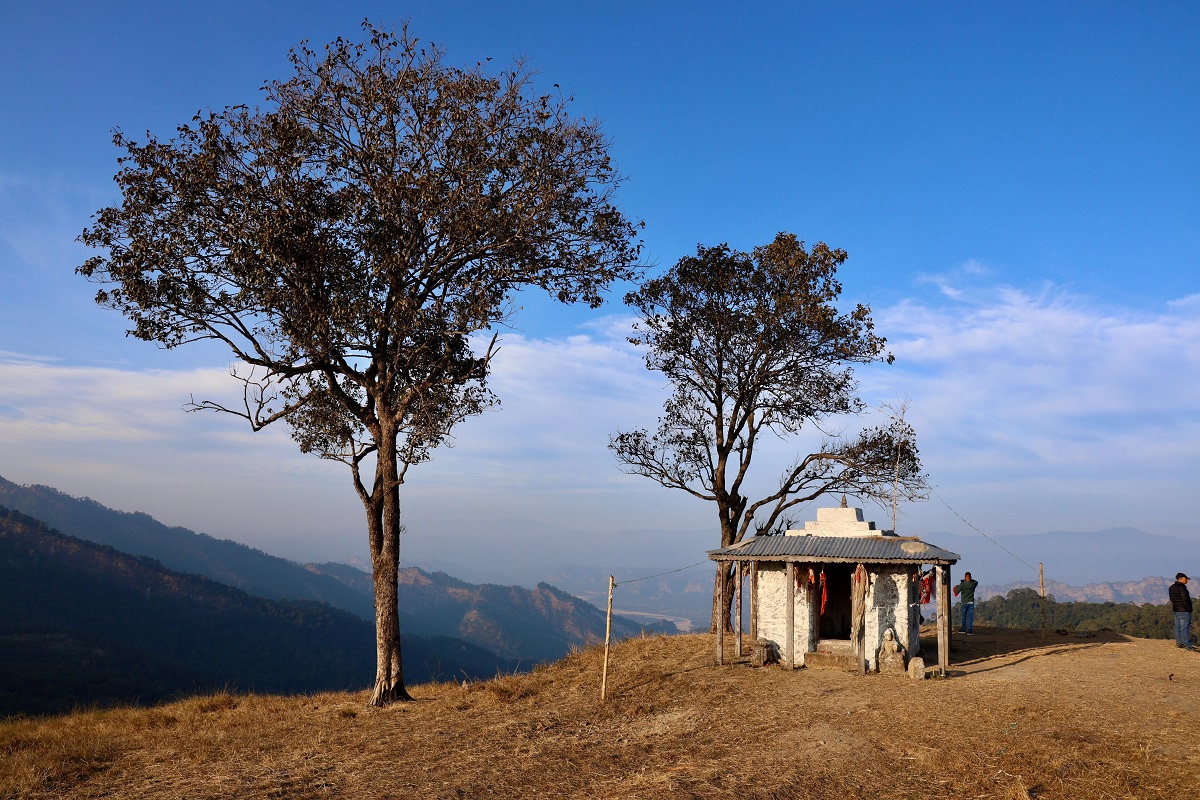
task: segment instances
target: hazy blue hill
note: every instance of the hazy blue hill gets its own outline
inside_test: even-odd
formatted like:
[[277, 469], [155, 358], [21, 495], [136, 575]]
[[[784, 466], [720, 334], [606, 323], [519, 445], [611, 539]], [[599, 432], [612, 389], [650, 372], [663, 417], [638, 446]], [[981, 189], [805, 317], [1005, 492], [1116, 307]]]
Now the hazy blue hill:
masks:
[[351, 612], [373, 622], [374, 614], [371, 598], [328, 576], [308, 570], [296, 563], [232, 541], [218, 539], [180, 527], [168, 527], [146, 514], [121, 512], [106, 507], [88, 498], [74, 498], [46, 485], [20, 486], [0, 477], [0, 505], [45, 522], [65, 534], [112, 547], [125, 553], [154, 558], [170, 569], [204, 576], [262, 597], [317, 600]]
[[[81, 702], [152, 702], [174, 695], [231, 686], [241, 690], [288, 693], [367, 687], [374, 678], [374, 633], [372, 625], [349, 613], [314, 601], [277, 601], [254, 596], [203, 577], [168, 570], [151, 558], [135, 556], [53, 531], [48, 524], [0, 506], [0, 676], [0, 714], [64, 711]], [[435, 678], [486, 677], [511, 670], [515, 665], [461, 640], [404, 637], [406, 679], [415, 684]]]
[[[453, 634], [511, 660], [526, 662], [560, 659], [574, 646], [603, 640], [606, 625], [605, 612], [590, 603], [545, 583], [532, 589], [491, 584], [473, 585], [439, 572], [430, 573], [409, 566], [400, 572], [399, 601], [403, 629], [422, 635]], [[672, 624], [663, 622], [641, 623], [614, 614], [612, 633], [615, 640], [638, 635], [644, 630], [672, 633], [678, 632]], [[351, 585], [370, 591], [370, 575], [345, 565], [314, 565], [309, 569], [324, 570]]]

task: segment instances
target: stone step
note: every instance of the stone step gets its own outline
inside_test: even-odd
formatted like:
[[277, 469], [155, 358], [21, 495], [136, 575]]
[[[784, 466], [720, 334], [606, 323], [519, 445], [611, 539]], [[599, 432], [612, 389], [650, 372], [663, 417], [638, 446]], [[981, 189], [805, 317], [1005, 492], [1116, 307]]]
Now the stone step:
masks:
[[804, 667], [811, 669], [830, 669], [857, 672], [858, 668], [857, 660], [852, 650], [848, 647], [845, 652], [831, 652], [827, 650], [819, 650], [815, 652], [809, 652], [804, 655]]

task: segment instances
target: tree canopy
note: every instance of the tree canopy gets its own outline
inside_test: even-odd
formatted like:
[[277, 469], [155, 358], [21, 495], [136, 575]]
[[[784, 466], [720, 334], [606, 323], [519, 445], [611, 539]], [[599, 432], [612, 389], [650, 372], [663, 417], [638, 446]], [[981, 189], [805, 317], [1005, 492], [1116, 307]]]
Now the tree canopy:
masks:
[[264, 107], [233, 106], [196, 116], [167, 141], [148, 133], [141, 143], [117, 130], [113, 142], [124, 151], [116, 178], [123, 202], [100, 210], [80, 240], [100, 251], [77, 270], [103, 286], [96, 300], [132, 320], [131, 335], [171, 348], [203, 339], [223, 342], [231, 351], [244, 399], [235, 406], [205, 399], [192, 406], [241, 416], [256, 429], [283, 419], [303, 451], [346, 462], [366, 512], [376, 588], [378, 671], [373, 703], [406, 697], [401, 670], [395, 589], [400, 528], [398, 490], [410, 465], [424, 461], [458, 422], [496, 402], [486, 386], [497, 326], [509, 317], [515, 291], [538, 286], [560, 301], [599, 305], [609, 283], [637, 275], [637, 227], [613, 203], [619, 178], [598, 123], [574, 117], [562, 94], [538, 94], [523, 62], [494, 75], [483, 64], [462, 68], [445, 65], [441, 48], [364, 23], [365, 42], [338, 39], [318, 53], [303, 45], [291, 51], [292, 77], [264, 84]]
[[[894, 490], [915, 496], [924, 484], [914, 433], [901, 417], [849, 439], [826, 437], [819, 451], [801, 457], [782, 471], [776, 490], [757, 498], [748, 497], [747, 476], [762, 435], [769, 433], [785, 437], [831, 417], [864, 411], [850, 365], [893, 360], [865, 305], [844, 314], [834, 305], [842, 291], [835, 272], [848, 256], [820, 242], [809, 250], [794, 234], [781, 233], [771, 242], [745, 254], [726, 245], [699, 246], [695, 255], [682, 258], [668, 272], [627, 295], [626, 301], [640, 316], [629, 342], [644, 347], [646, 368], [663, 373], [673, 389], [655, 430], [637, 429], [613, 434], [609, 444], [623, 469], [717, 505], [721, 547], [739, 543], [751, 529], [767, 533], [786, 520], [788, 509], [831, 491], [863, 497], [890, 498]], [[714, 625], [728, 621], [728, 608], [717, 608], [721, 580], [733, 580], [726, 566], [719, 566], [714, 598]]]

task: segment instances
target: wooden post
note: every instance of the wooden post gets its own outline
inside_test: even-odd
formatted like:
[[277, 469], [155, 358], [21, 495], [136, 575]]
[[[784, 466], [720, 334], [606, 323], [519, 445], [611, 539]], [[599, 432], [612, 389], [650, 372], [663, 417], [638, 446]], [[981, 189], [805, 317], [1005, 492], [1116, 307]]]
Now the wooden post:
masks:
[[1039, 580], [1041, 600], [1041, 640], [1044, 644], [1046, 637], [1045, 599], [1045, 591], [1043, 563], [1039, 561]]
[[786, 623], [786, 665], [789, 670], [794, 669], [794, 654], [795, 646], [794, 642], [795, 604], [795, 562], [787, 561], [785, 573], [787, 583], [786, 600], [787, 604]]
[[717, 629], [717, 663], [719, 667], [724, 664], [723, 649], [723, 636], [724, 632], [723, 617], [727, 604], [725, 593], [725, 562], [718, 562], [721, 566], [718, 582], [718, 604], [714, 612], [714, 623]]
[[607, 677], [611, 636], [611, 629], [613, 598], [615, 583], [614, 576], [610, 575], [607, 606], [606, 628], [605, 645], [602, 676], [601, 696], [602, 702], [606, 700], [606, 693]]
[[742, 601], [743, 597], [742, 578], [742, 562], [734, 562], [735, 570], [734, 568], [736, 582], [735, 595], [735, 614], [736, 618], [735, 631], [736, 654], [739, 661], [743, 654], [742, 629]]
[[865, 625], [865, 620], [866, 606], [865, 608], [867, 586], [857, 587], [857, 581], [860, 575], [859, 570], [862, 570], [861, 575], [864, 582], [868, 582], [867, 573], [864, 566], [860, 564], [856, 568], [854, 577], [856, 582], [854, 589], [854, 597], [860, 599], [858, 608], [855, 612], [858, 623], [858, 632], [855, 647], [857, 654], [860, 675], [866, 675]]
[[941, 676], [946, 677], [948, 671], [949, 651], [951, 640], [951, 607], [949, 594], [950, 590], [950, 575], [949, 568], [938, 565], [936, 569], [937, 583], [937, 619], [938, 641], [938, 665]]
[[750, 637], [752, 641], [752, 646], [757, 645], [758, 635], [758, 561], [752, 561], [750, 566], [751, 574], [751, 598], [750, 621]]

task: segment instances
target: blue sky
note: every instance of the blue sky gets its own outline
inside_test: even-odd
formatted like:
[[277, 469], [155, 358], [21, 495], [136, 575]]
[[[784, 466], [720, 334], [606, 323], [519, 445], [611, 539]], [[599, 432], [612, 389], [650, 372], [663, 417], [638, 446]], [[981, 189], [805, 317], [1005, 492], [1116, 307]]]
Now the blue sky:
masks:
[[[298, 455], [282, 430], [252, 435], [231, 421], [182, 413], [187, 397], [230, 394], [224, 353], [204, 348], [166, 353], [123, 336], [123, 320], [91, 303], [94, 288], [72, 273], [87, 255], [74, 240], [96, 210], [117, 200], [111, 128], [166, 135], [198, 110], [256, 101], [263, 81], [288, 76], [288, 47], [359, 35], [360, 21], [410, 22], [416, 36], [444, 44], [451, 64], [527, 56], [542, 82], [573, 94], [575, 112], [601, 120], [625, 180], [618, 198], [627, 213], [645, 221], [646, 256], [661, 270], [702, 243], [749, 249], [784, 230], [849, 251], [841, 276], [846, 302], [869, 302], [897, 363], [859, 371], [863, 396], [874, 405], [909, 397], [925, 461], [940, 496], [976, 526], [998, 535], [1127, 526], [1200, 540], [1193, 500], [1200, 463], [1200, 67], [1200, 7], [1193, 3], [755, 4], [745, 10], [705, 3], [113, 3], [44, 2], [0, 5], [0, 10], [0, 398], [0, 476], [23, 483], [41, 483], [295, 558], [361, 559], [366, 552], [359, 507], [341, 467]], [[413, 472], [406, 493], [408, 556], [481, 569], [568, 562], [690, 564], [715, 543], [712, 508], [618, 472], [604, 445], [615, 429], [653, 424], [665, 389], [622, 338], [629, 322], [618, 297], [600, 312], [562, 308], [532, 295], [504, 343], [493, 380], [505, 407], [462, 426], [456, 445]], [[937, 499], [902, 509], [901, 533], [968, 532]], [[802, 438], [760, 452], [763, 487], [811, 439]]]

